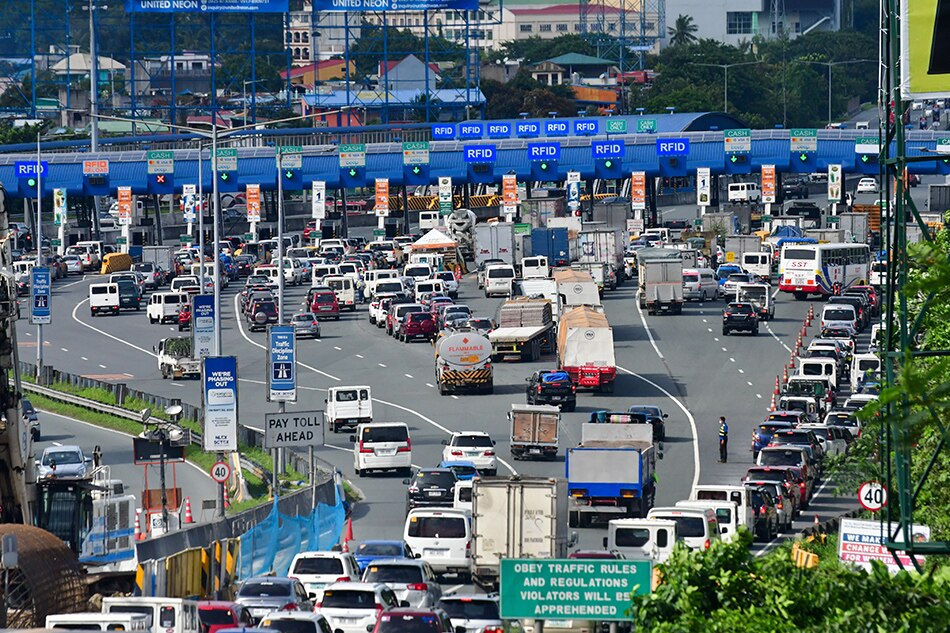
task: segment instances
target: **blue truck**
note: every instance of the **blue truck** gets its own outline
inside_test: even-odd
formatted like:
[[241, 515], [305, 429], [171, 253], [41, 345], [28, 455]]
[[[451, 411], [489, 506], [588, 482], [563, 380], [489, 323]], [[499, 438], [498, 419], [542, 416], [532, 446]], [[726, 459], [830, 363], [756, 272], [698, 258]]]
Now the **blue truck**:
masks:
[[570, 266], [570, 254], [568, 228], [534, 228], [531, 232], [531, 256], [545, 256], [552, 267]]
[[656, 491], [655, 462], [659, 452], [654, 445], [652, 427], [648, 424], [636, 423], [632, 415], [627, 422], [617, 417], [625, 414], [608, 415], [607, 422], [582, 424], [581, 445], [567, 450], [566, 461], [566, 475], [568, 491], [571, 501], [569, 508], [569, 523], [571, 527], [588, 527], [596, 519], [606, 522], [614, 518], [643, 518], [654, 505]]

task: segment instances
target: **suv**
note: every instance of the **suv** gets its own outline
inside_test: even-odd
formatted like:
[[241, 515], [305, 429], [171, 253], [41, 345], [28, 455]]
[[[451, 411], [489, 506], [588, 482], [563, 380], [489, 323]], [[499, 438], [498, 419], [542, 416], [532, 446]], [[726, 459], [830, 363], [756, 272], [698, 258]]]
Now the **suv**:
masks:
[[758, 335], [759, 327], [758, 316], [754, 305], [750, 303], [733, 302], [727, 305], [723, 311], [723, 316], [722, 333], [724, 336], [734, 331], [747, 331], [754, 335]]
[[498, 594], [475, 594], [463, 595], [456, 593], [439, 600], [439, 607], [445, 610], [454, 625], [461, 627], [468, 631], [490, 633], [500, 633], [506, 629], [500, 615]]
[[452, 507], [454, 503], [454, 488], [458, 478], [451, 469], [426, 468], [418, 470], [411, 478], [404, 480], [404, 484], [408, 485], [406, 499], [406, 512], [418, 507]]
[[497, 472], [497, 461], [494, 447], [495, 443], [488, 434], [482, 431], [467, 431], [463, 432], [454, 432], [449, 440], [443, 440], [444, 449], [442, 455], [443, 462], [458, 461], [464, 460], [471, 463], [482, 473], [489, 476], [495, 476]]
[[760, 450], [768, 446], [776, 432], [782, 430], [790, 430], [794, 428], [793, 423], [782, 420], [767, 420], [753, 429], [752, 436], [752, 444], [753, 460], [757, 457]]
[[407, 602], [411, 607], [428, 608], [434, 607], [442, 596], [442, 589], [433, 570], [429, 564], [422, 560], [403, 558], [390, 558], [388, 559], [376, 559], [370, 562], [363, 573], [362, 581], [369, 583], [383, 583], [392, 589], [400, 603]]
[[435, 319], [431, 313], [425, 312], [420, 313], [411, 313], [407, 315], [399, 330], [398, 338], [406, 343], [417, 338], [422, 338], [426, 340], [432, 340], [437, 334]]
[[749, 489], [754, 516], [753, 527], [754, 536], [761, 542], [769, 543], [780, 530], [778, 513], [775, 500], [768, 488], [752, 484], [745, 485]]
[[456, 633], [459, 629], [455, 627], [446, 613], [440, 609], [421, 609], [397, 608], [389, 612], [381, 614], [374, 628], [368, 629], [373, 633]]
[[333, 630], [345, 633], [365, 633], [369, 630], [390, 611], [401, 606], [393, 590], [385, 584], [379, 583], [347, 582], [338, 582], [328, 586], [325, 590], [321, 601], [316, 604], [316, 611], [324, 615], [331, 625]]
[[653, 427], [653, 433], [654, 441], [659, 442], [665, 441], [665, 424], [664, 420], [668, 418], [668, 414], [664, 413], [659, 407], [651, 405], [635, 405], [628, 407], [627, 412], [645, 415], [649, 424]]
[[804, 199], [809, 196], [809, 190], [807, 181], [799, 178], [789, 178], [782, 183], [783, 198], [787, 199], [795, 198]]
[[335, 293], [329, 288], [320, 287], [313, 290], [309, 306], [310, 311], [319, 319], [327, 319], [332, 318], [336, 320], [340, 320], [340, 312], [339, 303]]
[[346, 580], [357, 582], [360, 578], [360, 571], [359, 566], [354, 555], [346, 552], [324, 551], [305, 551], [297, 554], [292, 560], [289, 568], [288, 575], [297, 578], [303, 585], [313, 599], [319, 601], [325, 587], [335, 582]]
[[557, 406], [561, 406], [563, 411], [573, 412], [576, 407], [576, 387], [573, 383], [568, 372], [557, 370], [541, 370], [533, 373], [530, 377], [526, 378], [527, 383], [526, 392], [526, 403], [530, 405], [545, 404]]
[[276, 324], [278, 319], [278, 314], [276, 304], [271, 300], [253, 301], [246, 315], [246, 321], [250, 330], [254, 331], [258, 329], [265, 330], [269, 324]]

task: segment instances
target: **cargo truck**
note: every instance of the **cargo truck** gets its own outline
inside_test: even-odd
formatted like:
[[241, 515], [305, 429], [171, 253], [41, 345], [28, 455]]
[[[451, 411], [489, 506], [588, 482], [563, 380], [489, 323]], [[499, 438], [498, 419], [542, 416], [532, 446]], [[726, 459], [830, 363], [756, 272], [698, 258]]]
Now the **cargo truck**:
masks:
[[747, 252], [757, 252], [761, 250], [762, 241], [760, 237], [756, 235], [729, 235], [725, 237], [724, 258], [724, 263], [740, 263], [742, 260], [742, 255]]
[[554, 279], [557, 285], [557, 291], [560, 296], [561, 302], [565, 309], [582, 306], [601, 307], [600, 291], [595, 281], [588, 271], [570, 269], [554, 270]]
[[832, 243], [839, 244], [845, 242], [845, 233], [843, 229], [839, 228], [828, 228], [822, 229], [815, 228], [804, 230], [804, 237], [814, 239], [820, 243]]
[[542, 354], [553, 353], [556, 349], [556, 341], [552, 307], [550, 301], [545, 298], [521, 297], [507, 300], [500, 306], [497, 321], [498, 327], [489, 333], [493, 360], [513, 360], [538, 361]]
[[646, 309], [650, 315], [662, 312], [681, 313], [684, 301], [683, 288], [683, 267], [680, 255], [675, 249], [663, 249], [645, 248], [638, 251], [638, 301], [641, 309]]
[[656, 454], [653, 442], [653, 431], [650, 425], [583, 423], [580, 446], [567, 449], [566, 462], [566, 473], [571, 501], [569, 508], [569, 526], [588, 527], [594, 519], [637, 518], [645, 517], [654, 504], [656, 491], [654, 474]]
[[557, 406], [549, 405], [523, 405], [513, 404], [508, 414], [510, 426], [510, 452], [515, 460], [540, 458], [553, 459], [557, 455], [560, 418], [560, 410]]
[[769, 320], [774, 319], [775, 307], [771, 294], [771, 287], [766, 284], [758, 284], [738, 283], [736, 289], [736, 293], [734, 299], [737, 302], [747, 302], [752, 303], [756, 310], [760, 321]]
[[475, 480], [473, 485], [472, 526], [472, 559], [473, 581], [488, 591], [497, 591], [500, 561], [504, 558], [562, 559], [567, 557], [568, 548], [574, 544], [575, 536], [569, 536], [566, 522], [568, 505], [567, 482], [560, 478], [526, 477], [503, 478], [499, 477], [482, 477]]
[[458, 392], [465, 393], [493, 393], [493, 372], [491, 360], [491, 342], [472, 328], [459, 328], [437, 339], [435, 345], [435, 376], [440, 395], [447, 395]]
[[603, 313], [582, 305], [565, 313], [560, 320], [558, 330], [558, 368], [568, 373], [573, 383], [579, 388], [593, 389], [605, 393], [612, 393], [617, 373], [612, 329]]
[[193, 357], [192, 337], [171, 337], [160, 340], [154, 350], [157, 355], [158, 367], [163, 379], [176, 379], [190, 377], [199, 377], [201, 373], [201, 361]]
[[623, 257], [626, 245], [624, 237], [626, 230], [619, 228], [606, 228], [591, 230], [585, 229], [578, 234], [579, 245], [578, 262], [585, 263], [604, 263], [616, 277], [616, 283], [619, 284], [623, 282], [624, 266]]
[[143, 246], [141, 253], [141, 262], [146, 263], [152, 263], [160, 267], [169, 273], [174, 273], [175, 269], [175, 263], [174, 254], [177, 248], [170, 246]]
[[482, 223], [475, 225], [475, 235], [474, 256], [476, 267], [490, 259], [501, 260], [510, 265], [515, 265], [515, 240], [514, 223]]
[[532, 256], [546, 256], [551, 266], [566, 266], [570, 264], [570, 248], [568, 228], [533, 228], [530, 235], [530, 250]]
[[552, 278], [525, 278], [512, 280], [512, 285], [511, 298], [522, 297], [543, 298], [548, 300], [551, 305], [552, 315], [553, 320], [557, 323], [562, 309], [562, 305], [561, 298], [558, 293], [558, 285], [556, 280]]
[[617, 278], [613, 270], [607, 264], [596, 262], [573, 262], [570, 269], [589, 273], [598, 287], [599, 296], [603, 296], [604, 290], [616, 290]]
[[869, 232], [868, 218], [865, 214], [848, 212], [839, 214], [839, 221], [838, 226], [844, 233], [844, 241], [848, 242], [863, 243], [867, 243]]

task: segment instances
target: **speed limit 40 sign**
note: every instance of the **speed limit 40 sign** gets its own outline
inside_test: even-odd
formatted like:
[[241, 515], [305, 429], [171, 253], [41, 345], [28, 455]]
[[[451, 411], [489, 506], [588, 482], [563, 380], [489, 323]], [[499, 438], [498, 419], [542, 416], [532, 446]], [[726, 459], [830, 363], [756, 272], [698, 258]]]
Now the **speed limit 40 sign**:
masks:
[[221, 484], [225, 483], [230, 478], [231, 472], [230, 466], [226, 462], [218, 461], [211, 467], [210, 474], [213, 480], [218, 483]]
[[860, 487], [858, 493], [858, 499], [861, 506], [868, 511], [875, 512], [880, 510], [887, 505], [887, 492], [885, 487], [881, 483], [874, 481], [863, 483]]

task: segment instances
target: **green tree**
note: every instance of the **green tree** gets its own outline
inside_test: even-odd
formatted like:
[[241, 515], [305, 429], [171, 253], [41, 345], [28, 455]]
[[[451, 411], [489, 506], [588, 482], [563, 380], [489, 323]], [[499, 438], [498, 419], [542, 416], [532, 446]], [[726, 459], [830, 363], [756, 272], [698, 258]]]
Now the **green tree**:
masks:
[[668, 28], [668, 33], [670, 36], [670, 46], [677, 46], [691, 44], [697, 41], [695, 34], [698, 30], [698, 26], [694, 22], [692, 16], [680, 14], [676, 19], [673, 26]]
[[533, 117], [547, 117], [549, 112], [557, 111], [561, 117], [575, 115], [577, 109], [571, 88], [565, 85], [547, 86], [534, 80], [526, 70], [522, 69], [507, 84], [491, 80], [483, 80], [480, 85], [487, 102], [487, 119], [518, 118], [521, 113], [527, 113]]
[[500, 51], [493, 51], [485, 54], [484, 59], [486, 63], [493, 63], [497, 60], [507, 59], [512, 60], [521, 60], [522, 65], [530, 65], [568, 53], [576, 53], [593, 56], [598, 56], [598, 50], [595, 44], [579, 35], [573, 34], [567, 34], [550, 39], [544, 39], [539, 36], [514, 40], [504, 43]]

